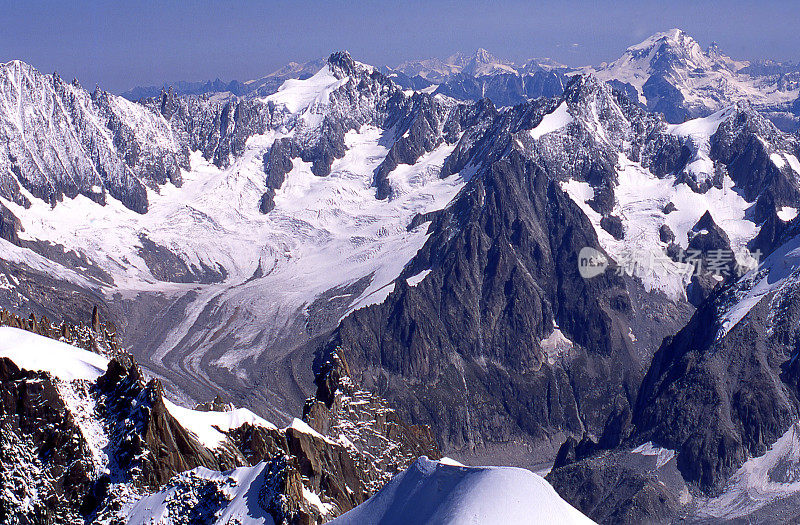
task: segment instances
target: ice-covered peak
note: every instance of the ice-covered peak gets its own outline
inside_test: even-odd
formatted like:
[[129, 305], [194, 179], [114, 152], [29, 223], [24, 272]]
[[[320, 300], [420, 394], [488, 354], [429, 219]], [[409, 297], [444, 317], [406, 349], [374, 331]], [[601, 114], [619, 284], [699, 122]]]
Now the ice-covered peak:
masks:
[[469, 57], [460, 51], [449, 56], [445, 61], [445, 63], [461, 67], [463, 68], [469, 61]]
[[529, 73], [533, 73], [537, 71], [551, 71], [561, 69], [569, 69], [566, 65], [547, 57], [537, 57], [527, 60], [525, 63], [520, 69], [521, 72]]
[[646, 104], [649, 109], [663, 113], [670, 122], [678, 123], [690, 118], [708, 115], [740, 100], [747, 99], [760, 108], [790, 102], [796, 95], [796, 91], [788, 90], [779, 83], [743, 74], [748, 63], [734, 60], [722, 53], [717, 45], [713, 44], [704, 50], [694, 38], [678, 28], [654, 34], [640, 43], [629, 47], [619, 59], [598, 68], [584, 68], [583, 72], [593, 72], [602, 80], [628, 84], [638, 95], [639, 102]]
[[655, 71], [667, 71], [671, 69], [676, 69], [692, 71], [721, 68], [728, 68], [727, 61], [719, 59], [723, 56], [718, 51], [712, 56], [705, 52], [701, 47], [691, 36], [679, 29], [671, 29], [671, 30], [654, 34], [640, 43], [628, 48], [623, 56], [611, 65], [613, 66], [644, 69], [651, 73]]
[[35, 71], [38, 73], [33, 66], [23, 61], [18, 59], [14, 59], [4, 63], [0, 63], [0, 70], [8, 70], [13, 69], [27, 71]]
[[650, 36], [638, 44], [633, 45], [628, 48], [629, 51], [633, 51], [645, 49], [650, 49], [656, 46], [663, 46], [661, 45], [691, 47], [697, 44], [692, 37], [680, 29], [673, 28], [667, 31], [657, 32]]

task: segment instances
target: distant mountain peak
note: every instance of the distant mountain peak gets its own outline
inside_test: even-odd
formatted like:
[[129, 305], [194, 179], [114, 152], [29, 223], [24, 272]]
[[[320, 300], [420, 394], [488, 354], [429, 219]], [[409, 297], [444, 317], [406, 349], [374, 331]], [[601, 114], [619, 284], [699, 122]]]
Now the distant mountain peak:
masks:
[[629, 47], [628, 50], [636, 50], [650, 48], [656, 45], [661, 45], [665, 44], [673, 46], [678, 45], [689, 45], [696, 44], [694, 39], [681, 29], [674, 28], [667, 31], [659, 32], [653, 34], [638, 44]]
[[504, 72], [513, 73], [517, 73], [510, 62], [498, 58], [484, 48], [478, 48], [468, 61], [464, 67], [462, 73], [469, 76], [479, 76]]
[[498, 60], [497, 58], [484, 48], [480, 47], [474, 52], [472, 59], [479, 62], [488, 63], [493, 62]]

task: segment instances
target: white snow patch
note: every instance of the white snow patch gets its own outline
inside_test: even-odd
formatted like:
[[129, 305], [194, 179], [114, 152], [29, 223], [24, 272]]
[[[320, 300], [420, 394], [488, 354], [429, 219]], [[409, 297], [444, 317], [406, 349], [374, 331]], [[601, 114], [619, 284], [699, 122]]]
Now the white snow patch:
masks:
[[549, 363], [553, 364], [557, 358], [572, 349], [574, 345], [572, 341], [564, 335], [562, 331], [557, 327], [555, 327], [552, 333], [547, 337], [541, 340], [540, 344], [546, 355]]
[[792, 220], [797, 216], [798, 212], [797, 208], [786, 206], [782, 206], [777, 212], [778, 218], [785, 222], [788, 222]]
[[321, 70], [311, 77], [305, 80], [291, 79], [287, 80], [279, 87], [277, 92], [264, 98], [264, 102], [272, 102], [277, 105], [282, 105], [291, 113], [296, 113], [315, 104], [327, 104], [330, 94], [336, 89], [348, 81], [349, 76], [338, 80], [332, 73], [326, 64]]
[[792, 154], [786, 154], [785, 152], [784, 157], [787, 161], [792, 169], [796, 174], [800, 175], [800, 162], [796, 156]]
[[83, 380], [94, 381], [107, 370], [108, 359], [101, 355], [91, 352], [48, 338], [16, 328], [6, 327], [0, 327], [0, 357], [10, 358], [18, 367], [33, 371], [44, 371], [64, 381]]
[[770, 158], [773, 163], [778, 169], [782, 169], [786, 164], [786, 163], [782, 155], [777, 153], [771, 153]]
[[720, 124], [731, 116], [736, 110], [735, 106], [731, 106], [706, 117], [689, 120], [681, 124], [667, 126], [667, 132], [682, 138], [685, 144], [691, 148], [694, 155], [685, 168], [688, 173], [694, 176], [697, 181], [703, 181], [708, 179], [714, 174], [714, 164], [710, 157], [710, 137], [717, 132]]
[[328, 515], [335, 509], [335, 505], [329, 503], [327, 504], [322, 502], [318, 494], [314, 492], [304, 486], [302, 487], [303, 495], [304, 499], [310, 504], [314, 506], [319, 510], [322, 515]]
[[80, 384], [70, 381], [59, 381], [56, 386], [60, 396], [66, 405], [85, 440], [91, 454], [96, 475], [100, 475], [107, 470], [109, 459], [104, 449], [109, 445], [109, 437], [103, 425], [95, 412], [96, 408], [96, 401]]
[[[617, 240], [600, 227], [600, 215], [587, 203], [594, 197], [594, 191], [588, 183], [571, 180], [562, 183], [562, 187], [587, 215], [593, 224], [602, 246], [615, 261], [641, 279], [647, 290], [659, 289], [672, 298], [681, 297], [690, 278], [691, 265], [677, 263], [668, 258], [659, 239], [659, 228], [666, 223], [676, 236], [676, 242], [684, 248], [688, 247], [688, 233], [706, 211], [710, 209], [715, 222], [728, 234], [738, 261], [743, 263], [751, 260], [745, 244], [758, 232], [756, 225], [745, 218], [745, 211], [750, 205], [734, 189], [734, 182], [726, 175], [721, 188], [712, 187], [704, 194], [696, 193], [685, 183], [676, 184], [672, 175], [660, 179], [620, 153], [618, 167], [618, 185], [615, 189], [616, 203], [613, 213], [622, 219], [625, 236], [622, 240]], [[675, 205], [676, 210], [666, 215], [662, 210], [669, 201]]]
[[430, 269], [426, 269], [412, 276], [407, 278], [406, 281], [409, 286], [414, 287], [424, 280], [431, 271]]
[[561, 129], [569, 124], [573, 121], [573, 117], [568, 113], [568, 107], [566, 102], [562, 102], [553, 112], [545, 115], [537, 126], [530, 130], [530, 134], [533, 139], [537, 140], [544, 135]]
[[657, 456], [657, 464], [656, 468], [659, 469], [668, 463], [676, 454], [674, 450], [656, 446], [651, 442], [647, 442], [632, 450], [631, 452], [647, 456]]
[[218, 447], [227, 440], [225, 433], [240, 427], [246, 423], [256, 426], [273, 429], [277, 429], [277, 427], [245, 408], [240, 408], [224, 412], [191, 410], [177, 405], [164, 398], [164, 403], [172, 416], [187, 430], [195, 434], [200, 442], [207, 447], [212, 449]]
[[745, 516], [754, 512], [766, 505], [787, 496], [800, 492], [800, 423], [796, 423], [776, 441], [766, 454], [747, 460], [731, 478], [722, 495], [715, 498], [701, 499], [698, 514], [701, 517], [730, 520]]
[[315, 430], [306, 423], [300, 419], [294, 418], [292, 422], [284, 431], [290, 428], [298, 432], [310, 435], [318, 439], [323, 440], [329, 443], [334, 444], [341, 445], [344, 443], [339, 443], [332, 439], [321, 434]]
[[438, 460], [441, 464], [454, 466], [461, 467], [467, 466], [454, 459], [447, 457], [442, 457], [442, 458]]

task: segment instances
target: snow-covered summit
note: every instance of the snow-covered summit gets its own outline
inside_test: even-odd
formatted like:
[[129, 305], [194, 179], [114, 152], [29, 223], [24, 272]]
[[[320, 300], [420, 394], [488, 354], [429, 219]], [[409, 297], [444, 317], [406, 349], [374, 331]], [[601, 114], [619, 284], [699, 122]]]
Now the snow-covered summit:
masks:
[[516, 73], [516, 71], [510, 62], [498, 58], [483, 48], [478, 48], [467, 62], [462, 71], [463, 74], [475, 77], [479, 76], [496, 74], [501, 73]]
[[783, 87], [769, 78], [750, 76], [739, 72], [748, 66], [747, 62], [734, 60], [723, 54], [716, 44], [704, 50], [696, 40], [680, 29], [672, 29], [654, 34], [638, 44], [629, 47], [619, 59], [596, 68], [592, 67], [584, 68], [583, 72], [592, 72], [605, 81], [616, 81], [632, 86], [638, 95], [640, 101], [651, 109], [664, 112], [669, 121], [679, 122], [689, 117], [704, 116], [740, 100], [750, 100], [754, 105], [764, 107], [786, 103], [798, 97], [797, 87]]
[[516, 524], [520, 525], [549, 523], [555, 525], [594, 523], [563, 500], [543, 478], [525, 469], [506, 467], [466, 467], [421, 457], [404, 472], [396, 476], [380, 491], [366, 502], [330, 523], [337, 525], [396, 525], [412, 523], [422, 525], [449, 524], [456, 525], [478, 523], [489, 525]]

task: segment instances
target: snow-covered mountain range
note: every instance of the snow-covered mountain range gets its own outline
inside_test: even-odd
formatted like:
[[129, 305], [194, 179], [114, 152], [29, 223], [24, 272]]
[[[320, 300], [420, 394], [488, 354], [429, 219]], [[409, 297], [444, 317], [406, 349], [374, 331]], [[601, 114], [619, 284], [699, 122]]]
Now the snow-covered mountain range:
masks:
[[[0, 323], [72, 342], [41, 316], [77, 325], [95, 305], [120, 345], [138, 361], [87, 353], [65, 373], [51, 353], [35, 358], [41, 342], [8, 338], [6, 388], [21, 395], [20, 384], [52, 383], [45, 405], [59, 407], [51, 423], [85, 435], [73, 452], [87, 460], [81, 495], [95, 490], [111, 460], [96, 450], [118, 447], [117, 429], [143, 416], [119, 411], [106, 418], [107, 385], [126, 403], [141, 394], [168, 452], [160, 455], [145, 435], [141, 469], [122, 468], [120, 493], [142, 486], [124, 505], [139, 520], [182, 515], [194, 503], [207, 522], [257, 511], [264, 519], [325, 521], [377, 495], [351, 517], [414, 508], [432, 520], [458, 506], [473, 517], [532, 512], [526, 505], [487, 505], [498, 493], [538, 494], [567, 518], [577, 516], [538, 479], [517, 471], [469, 469], [420, 461], [380, 492], [387, 479], [436, 449], [469, 464], [555, 465], [547, 478], [566, 501], [598, 522], [634, 522], [723, 516], [757, 518], [769, 509], [791, 512], [796, 462], [787, 432], [800, 418], [796, 373], [796, 240], [800, 202], [800, 140], [773, 123], [799, 91], [787, 67], [739, 63], [675, 30], [653, 36], [610, 65], [577, 71], [545, 63], [517, 67], [485, 53], [380, 70], [339, 51], [318, 65], [294, 65], [242, 93], [168, 91], [134, 102], [98, 89], [92, 93], [16, 60], [0, 69], [0, 307], [35, 314], [34, 323], [0, 314]], [[8, 407], [0, 415], [32, 459], [48, 444]], [[114, 490], [94, 493], [90, 507], [55, 506], [79, 520], [116, 501]], [[218, 397], [248, 410], [201, 416], [185, 409]], [[785, 463], [785, 474], [770, 474], [757, 493], [749, 489], [751, 467]], [[273, 447], [257, 454], [238, 428], [267, 428]], [[609, 270], [586, 278], [581, 263], [585, 249], [609, 262]], [[427, 499], [407, 487], [446, 482], [454, 497]], [[256, 510], [248, 494], [268, 485], [281, 503]], [[62, 465], [44, 462], [50, 489], [59, 494]], [[192, 461], [163, 459], [186, 440]], [[136, 396], [120, 391], [122, 376], [135, 378]], [[80, 402], [72, 406], [62, 390], [79, 388]], [[734, 509], [732, 498], [745, 493], [754, 501]]]
[[[570, 67], [548, 58], [534, 58], [518, 63], [501, 59], [481, 47], [470, 55], [458, 53], [443, 59], [435, 58], [406, 61], [396, 66], [382, 68], [388, 77], [406, 89], [427, 90], [463, 100], [477, 100], [488, 96], [498, 107], [511, 106], [539, 96], [558, 96], [563, 90], [569, 75], [590, 73], [613, 84], [635, 101], [664, 114], [668, 122], [679, 124], [688, 118], [703, 117], [740, 101], [748, 101], [786, 132], [800, 129], [800, 63], [738, 60], [728, 57], [714, 41], [704, 49], [689, 34], [677, 28], [653, 35], [628, 49], [614, 62], [581, 67]], [[161, 87], [137, 88], [122, 94], [132, 100], [154, 96], [170, 87], [180, 94], [214, 94], [227, 93], [239, 96], [262, 96], [274, 92], [285, 79], [309, 77], [323, 66], [324, 61], [317, 60], [302, 64], [292, 63], [260, 79], [226, 84], [218, 80], [212, 82], [178, 83]]]
[[727, 56], [713, 43], [705, 50], [689, 35], [677, 28], [666, 32], [653, 35], [641, 43], [628, 48], [622, 57], [611, 63], [595, 68], [584, 68], [584, 72], [591, 72], [602, 80], [614, 80], [633, 87], [640, 102], [655, 111], [663, 112], [669, 121], [678, 123], [688, 118], [707, 115], [711, 111], [717, 111], [736, 102], [746, 100], [756, 107], [769, 111], [785, 108], [798, 97], [800, 86], [800, 70], [776, 73], [750, 68], [750, 62], [734, 60]]

